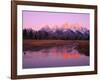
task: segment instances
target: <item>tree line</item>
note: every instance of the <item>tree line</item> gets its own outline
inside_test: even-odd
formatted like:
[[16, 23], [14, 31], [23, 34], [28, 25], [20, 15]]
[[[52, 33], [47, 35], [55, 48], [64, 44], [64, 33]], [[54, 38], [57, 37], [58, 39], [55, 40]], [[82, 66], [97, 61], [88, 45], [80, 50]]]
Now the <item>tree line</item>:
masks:
[[84, 30], [86, 31], [82, 32], [78, 30], [74, 31], [70, 29], [67, 29], [63, 31], [63, 30], [58, 29], [54, 31], [40, 29], [39, 31], [36, 31], [32, 29], [23, 29], [23, 39], [28, 39], [41, 40], [47, 39], [48, 40], [89, 40], [89, 30]]

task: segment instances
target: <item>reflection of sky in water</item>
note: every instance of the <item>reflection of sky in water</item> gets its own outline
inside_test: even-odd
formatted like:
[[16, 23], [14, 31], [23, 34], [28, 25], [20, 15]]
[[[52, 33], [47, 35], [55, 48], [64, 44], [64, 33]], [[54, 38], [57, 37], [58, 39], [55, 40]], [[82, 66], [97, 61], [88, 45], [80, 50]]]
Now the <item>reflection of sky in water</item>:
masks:
[[85, 56], [85, 54], [80, 53], [73, 47], [59, 46], [57, 47], [55, 47], [42, 49], [38, 51], [25, 51], [25, 54], [23, 56], [23, 68], [34, 68], [49, 67], [56, 67], [71, 66], [82, 66], [89, 65], [89, 56]]

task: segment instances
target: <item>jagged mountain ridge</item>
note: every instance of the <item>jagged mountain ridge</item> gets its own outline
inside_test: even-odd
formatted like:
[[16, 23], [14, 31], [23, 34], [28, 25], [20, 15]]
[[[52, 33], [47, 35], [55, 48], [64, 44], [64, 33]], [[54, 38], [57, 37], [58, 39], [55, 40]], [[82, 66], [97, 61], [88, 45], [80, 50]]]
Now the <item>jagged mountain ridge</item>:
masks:
[[78, 28], [72, 27], [74, 28], [63, 28], [65, 27], [59, 28], [58, 27], [52, 28], [48, 27], [50, 26], [47, 26], [43, 27], [39, 30], [38, 31], [31, 29], [25, 29], [23, 30], [23, 34], [24, 38], [40, 39], [57, 39], [72, 40], [89, 40], [89, 30], [88, 29], [83, 27]]

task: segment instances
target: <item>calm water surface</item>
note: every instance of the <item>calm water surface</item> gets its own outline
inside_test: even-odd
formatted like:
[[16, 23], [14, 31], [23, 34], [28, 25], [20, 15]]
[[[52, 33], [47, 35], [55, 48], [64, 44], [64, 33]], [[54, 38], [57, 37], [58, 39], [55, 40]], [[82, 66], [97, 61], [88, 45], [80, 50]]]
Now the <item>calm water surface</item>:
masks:
[[85, 52], [80, 52], [77, 48], [76, 50], [76, 46], [72, 46], [68, 45], [67, 46], [63, 45], [65, 46], [58, 46], [45, 48], [41, 47], [43, 48], [38, 48], [31, 50], [24, 51], [23, 58], [23, 68], [38, 68], [53, 67], [63, 67], [67, 66], [65, 67], [70, 66], [84, 66], [89, 65], [89, 56], [84, 55], [87, 53]]

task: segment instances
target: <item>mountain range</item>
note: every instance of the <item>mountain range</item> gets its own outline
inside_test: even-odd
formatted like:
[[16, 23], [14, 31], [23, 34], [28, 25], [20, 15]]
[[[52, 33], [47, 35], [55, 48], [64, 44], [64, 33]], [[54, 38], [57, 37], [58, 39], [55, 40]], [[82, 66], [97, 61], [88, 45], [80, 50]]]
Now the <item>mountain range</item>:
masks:
[[51, 28], [47, 25], [41, 28], [41, 29], [37, 31], [33, 29], [23, 29], [23, 38], [28, 39], [57, 39], [72, 40], [89, 40], [89, 30], [87, 28], [83, 27], [77, 28], [78, 27], [67, 28], [63, 27], [59, 28], [56, 26], [53, 28]]

